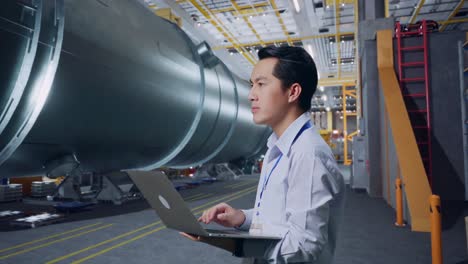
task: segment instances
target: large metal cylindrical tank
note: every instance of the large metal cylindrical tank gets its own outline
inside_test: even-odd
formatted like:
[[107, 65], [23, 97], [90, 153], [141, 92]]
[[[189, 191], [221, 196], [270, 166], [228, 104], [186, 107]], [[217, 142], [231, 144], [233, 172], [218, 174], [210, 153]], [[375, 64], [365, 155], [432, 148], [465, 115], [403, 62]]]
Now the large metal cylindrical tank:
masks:
[[52, 164], [59, 167], [62, 157], [74, 157], [83, 170], [102, 172], [126, 169], [153, 169], [163, 166], [186, 167], [208, 162], [220, 162], [254, 156], [264, 145], [269, 129], [253, 124], [248, 98], [249, 84], [231, 73], [226, 66], [215, 57], [206, 44], [195, 45], [177, 26], [156, 16], [136, 1], [74, 0], [8, 0], [0, 2], [0, 68], [0, 176], [5, 177], [48, 173]]

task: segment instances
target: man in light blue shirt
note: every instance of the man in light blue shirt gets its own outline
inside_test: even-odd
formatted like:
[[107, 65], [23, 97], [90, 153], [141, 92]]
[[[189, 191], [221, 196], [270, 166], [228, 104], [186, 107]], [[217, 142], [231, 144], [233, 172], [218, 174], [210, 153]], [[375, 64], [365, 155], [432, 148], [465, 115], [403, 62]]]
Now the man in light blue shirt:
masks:
[[254, 123], [270, 125], [274, 132], [267, 141], [268, 150], [265, 157], [258, 187], [254, 208], [247, 210], [236, 209], [224, 203], [219, 204], [205, 211], [199, 220], [205, 223], [215, 222], [224, 226], [242, 229], [254, 234], [276, 235], [281, 237], [281, 241], [245, 240], [232, 240], [218, 241], [185, 235], [192, 239], [202, 241], [232, 251], [237, 256], [246, 258], [243, 263], [331, 263], [336, 245], [337, 231], [343, 208], [345, 187], [343, 179], [329, 147], [318, 134], [310, 122], [309, 111], [312, 97], [317, 87], [317, 72], [312, 57], [301, 47], [268, 47], [260, 50], [258, 55], [260, 60], [254, 68], [251, 77], [252, 88], [249, 95], [252, 106]]

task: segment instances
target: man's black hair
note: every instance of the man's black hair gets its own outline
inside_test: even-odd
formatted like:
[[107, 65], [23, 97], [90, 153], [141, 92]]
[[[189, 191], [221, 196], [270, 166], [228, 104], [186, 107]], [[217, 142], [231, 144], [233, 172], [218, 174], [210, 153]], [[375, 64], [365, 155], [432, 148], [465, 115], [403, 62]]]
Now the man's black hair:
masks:
[[312, 97], [316, 90], [318, 79], [316, 66], [311, 56], [301, 47], [288, 47], [266, 47], [259, 50], [258, 55], [260, 60], [268, 58], [277, 58], [278, 61], [273, 70], [273, 75], [280, 80], [284, 89], [289, 88], [292, 84], [297, 83], [303, 88], [299, 98], [299, 106], [305, 111], [310, 110]]

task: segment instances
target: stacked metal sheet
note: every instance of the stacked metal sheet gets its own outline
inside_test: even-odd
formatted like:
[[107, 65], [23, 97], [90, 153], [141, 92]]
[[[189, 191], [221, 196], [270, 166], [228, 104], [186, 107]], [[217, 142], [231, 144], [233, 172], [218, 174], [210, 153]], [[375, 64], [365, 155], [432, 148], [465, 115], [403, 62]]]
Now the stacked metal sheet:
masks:
[[38, 226], [50, 224], [57, 222], [63, 219], [65, 217], [61, 214], [52, 214], [44, 212], [36, 215], [28, 216], [30, 217], [19, 218], [10, 222], [11, 225], [17, 226], [21, 226], [34, 228]]
[[31, 196], [36, 197], [42, 197], [46, 196], [51, 195], [53, 194], [56, 188], [56, 185], [54, 181], [33, 181], [31, 185]]
[[17, 211], [7, 210], [5, 211], [0, 211], [0, 220], [2, 220], [2, 219], [14, 216], [18, 216], [24, 213], [21, 211]]
[[9, 184], [7, 185], [0, 185], [0, 202], [11, 201], [17, 201], [22, 199], [22, 184]]

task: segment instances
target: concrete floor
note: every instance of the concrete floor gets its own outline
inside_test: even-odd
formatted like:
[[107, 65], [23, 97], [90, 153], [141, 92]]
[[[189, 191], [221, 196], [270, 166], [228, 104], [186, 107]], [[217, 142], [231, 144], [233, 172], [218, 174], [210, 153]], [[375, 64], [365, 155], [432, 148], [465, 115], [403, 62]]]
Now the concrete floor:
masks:
[[[176, 231], [166, 229], [155, 213], [144, 200], [128, 202], [120, 207], [120, 214], [114, 214], [119, 206], [109, 205], [104, 205], [86, 212], [71, 214], [66, 219], [74, 221], [39, 227], [34, 229], [14, 230], [7, 228], [8, 231], [0, 232], [0, 263], [122, 263], [147, 263], [156, 259], [158, 263], [182, 263], [190, 259], [190, 263], [217, 263], [215, 259], [223, 259], [223, 263], [239, 263], [239, 259], [232, 257], [230, 253], [209, 246], [201, 243], [195, 243], [180, 236]], [[203, 210], [222, 201], [226, 201], [237, 208], [246, 208], [253, 204], [258, 180], [258, 175], [251, 177], [245, 176], [238, 180], [203, 185], [192, 189], [184, 190], [180, 192], [196, 215], [200, 215]], [[20, 209], [18, 204], [10, 203], [0, 205], [1, 210]], [[77, 216], [77, 214], [87, 215], [87, 217]], [[209, 252], [209, 254], [200, 254], [200, 252]]]
[[[157, 263], [234, 263], [240, 263], [240, 259], [234, 257], [229, 253], [202, 243], [192, 242], [180, 236], [176, 231], [166, 229], [160, 222], [155, 212], [149, 209], [146, 201], [140, 200], [127, 203], [121, 206], [101, 205], [89, 211], [69, 215], [66, 222], [32, 229], [18, 230], [5, 229], [0, 234], [0, 263]], [[371, 199], [364, 193], [357, 193], [348, 188], [346, 205], [341, 233], [337, 248], [335, 264], [366, 263], [372, 264], [383, 263], [425, 264], [430, 262], [430, 235], [426, 233], [415, 233], [406, 228], [394, 228], [394, 211], [381, 199]], [[236, 208], [247, 208], [253, 205], [258, 177], [244, 176], [239, 180], [206, 184], [193, 189], [180, 191], [182, 195], [197, 216], [202, 210], [221, 201], [226, 201]], [[466, 250], [464, 224], [460, 221], [451, 229], [443, 232], [444, 263], [461, 263], [466, 259]], [[0, 204], [1, 211], [19, 204]]]

